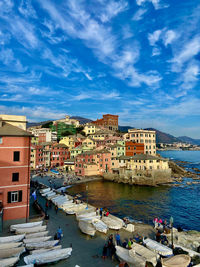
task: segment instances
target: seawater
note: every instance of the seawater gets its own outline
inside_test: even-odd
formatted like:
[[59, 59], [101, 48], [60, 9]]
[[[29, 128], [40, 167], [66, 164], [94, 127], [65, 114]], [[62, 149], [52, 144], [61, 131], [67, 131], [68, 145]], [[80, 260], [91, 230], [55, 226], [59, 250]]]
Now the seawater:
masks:
[[[136, 186], [132, 186], [124, 184], [119, 184], [106, 181], [97, 181], [88, 183], [88, 199], [89, 203], [94, 205], [97, 207], [103, 207], [108, 208], [110, 212], [121, 217], [128, 216], [135, 220], [147, 223], [152, 223], [154, 216], [169, 220], [171, 215], [174, 219], [174, 226], [180, 226], [185, 229], [192, 229], [200, 231], [200, 184], [196, 185], [187, 185], [186, 182], [192, 180], [189, 178], [185, 178], [183, 186], [177, 187], [162, 186], [156, 187]], [[160, 151], [158, 152], [161, 156], [176, 160], [187, 161], [187, 168], [190, 169], [193, 167], [200, 168], [200, 151]], [[86, 184], [81, 184], [69, 188], [68, 192], [74, 195], [78, 193], [82, 195], [84, 200], [87, 200]]]

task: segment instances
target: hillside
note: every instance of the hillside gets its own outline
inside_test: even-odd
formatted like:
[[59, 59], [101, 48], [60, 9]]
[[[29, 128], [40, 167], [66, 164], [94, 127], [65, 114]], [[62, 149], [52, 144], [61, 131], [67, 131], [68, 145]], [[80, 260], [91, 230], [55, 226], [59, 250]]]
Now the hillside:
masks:
[[156, 143], [170, 143], [179, 142], [181, 141], [177, 138], [171, 135], [158, 130], [153, 128], [147, 128], [144, 130], [152, 130], [156, 131]]
[[184, 142], [194, 145], [200, 145], [200, 139], [195, 139], [185, 136], [181, 136], [177, 138], [182, 141], [183, 142]]

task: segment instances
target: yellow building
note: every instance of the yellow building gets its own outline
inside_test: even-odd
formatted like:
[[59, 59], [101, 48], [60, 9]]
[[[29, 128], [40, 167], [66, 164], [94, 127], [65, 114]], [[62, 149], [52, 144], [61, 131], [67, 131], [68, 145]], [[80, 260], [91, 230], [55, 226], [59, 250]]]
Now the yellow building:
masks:
[[31, 144], [34, 145], [38, 145], [39, 140], [37, 139], [39, 139], [38, 136], [33, 136], [31, 139]]
[[59, 143], [61, 144], [65, 144], [68, 148], [69, 146], [69, 150], [70, 150], [75, 147], [76, 137], [77, 136], [72, 135], [68, 135], [70, 136], [63, 137], [60, 141]]
[[89, 137], [88, 137], [84, 139], [82, 143], [83, 146], [86, 146], [90, 148], [96, 148], [96, 141], [93, 139]]
[[89, 163], [83, 165], [84, 171], [85, 176], [91, 176], [98, 175], [99, 173], [99, 169], [97, 164], [93, 162]]
[[31, 146], [31, 150], [30, 161], [30, 165], [32, 169], [36, 169], [36, 149], [35, 148]]
[[101, 131], [96, 131], [95, 134], [91, 134], [89, 135], [91, 138], [97, 140], [95, 139], [100, 140], [105, 140], [106, 137], [113, 136], [113, 132], [112, 131], [104, 130], [106, 131], [99, 130]]
[[0, 119], [1, 119], [6, 122], [7, 122], [12, 125], [20, 128], [24, 130], [26, 130], [26, 125], [27, 121], [26, 120], [26, 116], [9, 115], [4, 114], [0, 114]]
[[96, 128], [95, 124], [89, 123], [88, 123], [84, 126], [83, 133], [84, 131], [86, 135], [93, 134], [95, 134], [96, 130]]

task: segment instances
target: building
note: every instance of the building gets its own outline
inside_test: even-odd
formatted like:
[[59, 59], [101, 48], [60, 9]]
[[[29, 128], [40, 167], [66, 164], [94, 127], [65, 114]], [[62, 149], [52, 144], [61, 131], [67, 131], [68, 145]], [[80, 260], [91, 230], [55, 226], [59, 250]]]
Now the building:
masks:
[[[7, 116], [5, 121], [1, 119], [0, 122], [0, 185], [0, 201], [2, 209], [3, 220], [20, 219], [29, 219], [29, 206], [30, 184], [30, 160], [31, 134], [23, 129], [24, 122], [27, 119], [23, 116], [13, 116], [12, 120], [12, 124], [7, 122]], [[21, 128], [14, 126], [18, 123], [20, 123], [22, 127]], [[17, 120], [15, 125], [13, 117]], [[23, 117], [23, 123], [20, 122], [21, 118]], [[5, 118], [4, 116], [1, 117]]]
[[76, 127], [79, 127], [80, 123], [79, 120], [73, 119], [69, 117], [71, 116], [66, 115], [65, 118], [59, 120], [53, 121], [53, 125], [56, 125], [58, 123], [63, 123], [67, 125], [72, 125]]
[[128, 133], [124, 134], [124, 140], [127, 141], [132, 141], [135, 143], [143, 143], [144, 145], [144, 152], [145, 154], [156, 155], [156, 131], [151, 130], [135, 129], [130, 129], [129, 128]]
[[125, 155], [128, 156], [133, 156], [139, 154], [144, 154], [144, 143], [137, 143], [130, 141], [125, 141]]
[[60, 142], [58, 143], [66, 145], [68, 148], [69, 146], [69, 150], [73, 149], [75, 146], [75, 145], [78, 141], [75, 135], [70, 135], [63, 137], [60, 141]]
[[95, 134], [96, 130], [96, 128], [97, 128], [95, 124], [91, 123], [87, 123], [84, 127], [83, 132], [85, 132], [86, 135], [93, 134]]
[[0, 113], [0, 118], [5, 122], [6, 122], [23, 130], [26, 130], [26, 125], [27, 121], [26, 120], [26, 116], [11, 115], [1, 114]]
[[[50, 128], [37, 128], [31, 127], [33, 128], [29, 128], [29, 130], [34, 136], [35, 137], [37, 137], [37, 144], [47, 142], [53, 142], [57, 141], [57, 133], [54, 131], [53, 133]], [[35, 141], [34, 138], [32, 138], [32, 144]]]
[[118, 130], [118, 118], [119, 116], [118, 115], [105, 114], [102, 119], [96, 119], [98, 120], [91, 122], [98, 126], [101, 126], [110, 130], [111, 130], [115, 131]]

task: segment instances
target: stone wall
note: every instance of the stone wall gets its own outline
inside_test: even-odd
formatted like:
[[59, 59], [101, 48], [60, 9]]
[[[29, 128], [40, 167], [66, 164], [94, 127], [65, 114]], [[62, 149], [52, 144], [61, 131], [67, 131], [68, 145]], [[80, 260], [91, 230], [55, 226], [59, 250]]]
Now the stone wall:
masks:
[[172, 182], [171, 173], [171, 169], [165, 170], [153, 170], [149, 171], [137, 170], [129, 170], [121, 168], [118, 173], [113, 174], [107, 173], [104, 174], [104, 179], [107, 180], [120, 183], [126, 183], [132, 185], [140, 185], [155, 186], [161, 184]]

